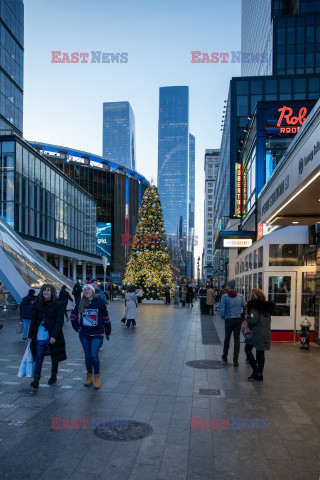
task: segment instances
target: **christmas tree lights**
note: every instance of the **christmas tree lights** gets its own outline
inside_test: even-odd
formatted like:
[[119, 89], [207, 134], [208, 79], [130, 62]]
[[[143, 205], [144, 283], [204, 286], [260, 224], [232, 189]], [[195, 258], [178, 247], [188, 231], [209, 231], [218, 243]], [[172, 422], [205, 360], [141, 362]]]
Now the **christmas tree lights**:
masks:
[[163, 218], [162, 209], [157, 188], [151, 185], [146, 191], [142, 200], [139, 212], [139, 217], [134, 238], [133, 237], [130, 259], [125, 274], [124, 283], [142, 287], [144, 293], [144, 297], [148, 299], [159, 300], [164, 298], [165, 294], [165, 287], [168, 282], [171, 292], [174, 287], [172, 279], [172, 272], [170, 266], [170, 261], [169, 252], [166, 240]]

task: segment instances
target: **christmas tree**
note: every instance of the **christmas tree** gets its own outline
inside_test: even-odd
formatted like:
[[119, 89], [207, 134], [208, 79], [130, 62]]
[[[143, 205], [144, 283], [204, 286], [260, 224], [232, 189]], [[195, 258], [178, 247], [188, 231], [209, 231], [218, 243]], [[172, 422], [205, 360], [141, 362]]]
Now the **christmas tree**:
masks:
[[144, 293], [144, 297], [148, 299], [159, 300], [164, 298], [166, 285], [168, 282], [171, 292], [174, 287], [172, 279], [172, 272], [170, 266], [170, 261], [169, 252], [166, 240], [163, 218], [162, 209], [157, 188], [151, 185], [146, 191], [142, 200], [139, 212], [139, 217], [135, 235], [132, 242], [132, 246], [130, 258], [125, 274], [124, 283], [142, 287]]

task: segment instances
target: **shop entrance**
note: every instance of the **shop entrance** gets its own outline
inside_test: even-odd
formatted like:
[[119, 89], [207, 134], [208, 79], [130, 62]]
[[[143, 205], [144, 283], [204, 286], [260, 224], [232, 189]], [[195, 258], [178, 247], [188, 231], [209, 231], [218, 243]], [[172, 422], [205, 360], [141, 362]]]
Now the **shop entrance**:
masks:
[[288, 341], [288, 334], [290, 331], [290, 340], [294, 342], [294, 333], [297, 329], [296, 322], [296, 312], [297, 300], [296, 296], [297, 290], [297, 272], [282, 272], [274, 271], [267, 274], [266, 283], [268, 287], [268, 300], [273, 301], [276, 305], [276, 309], [272, 319], [271, 327], [274, 333], [278, 331], [277, 335], [280, 338], [274, 338], [274, 340], [282, 341]]

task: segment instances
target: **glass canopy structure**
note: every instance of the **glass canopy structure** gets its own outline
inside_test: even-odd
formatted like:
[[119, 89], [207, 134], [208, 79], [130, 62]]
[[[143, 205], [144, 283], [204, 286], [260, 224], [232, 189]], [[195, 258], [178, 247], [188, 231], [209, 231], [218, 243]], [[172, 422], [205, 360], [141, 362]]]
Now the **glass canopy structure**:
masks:
[[47, 262], [34, 250], [0, 217], [0, 280], [6, 287], [17, 302], [20, 303], [23, 297], [26, 296], [30, 288], [39, 289], [45, 283], [52, 283], [58, 291], [64, 283], [68, 287], [72, 289], [73, 285], [71, 281]]

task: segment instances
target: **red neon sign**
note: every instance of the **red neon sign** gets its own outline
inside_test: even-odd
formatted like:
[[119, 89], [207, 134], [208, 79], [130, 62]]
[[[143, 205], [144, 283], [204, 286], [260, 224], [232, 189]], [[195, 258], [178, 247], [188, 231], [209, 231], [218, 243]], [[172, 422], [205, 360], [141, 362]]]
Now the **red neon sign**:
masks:
[[299, 111], [298, 116], [293, 116], [293, 109], [289, 107], [285, 106], [277, 110], [280, 112], [280, 116], [276, 127], [280, 127], [282, 123], [283, 119], [285, 119], [287, 125], [295, 125], [300, 124], [298, 125], [302, 126], [306, 120], [307, 109], [306, 107], [302, 107]]
[[241, 182], [242, 168], [242, 164], [238, 163], [236, 165], [236, 215], [237, 217], [241, 217]]

